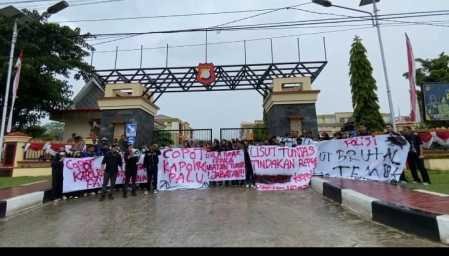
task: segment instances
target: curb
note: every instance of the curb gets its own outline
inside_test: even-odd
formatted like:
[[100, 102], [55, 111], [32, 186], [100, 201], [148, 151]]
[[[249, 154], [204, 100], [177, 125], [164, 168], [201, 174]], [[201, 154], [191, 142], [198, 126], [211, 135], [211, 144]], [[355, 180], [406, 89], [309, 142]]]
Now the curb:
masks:
[[376, 198], [370, 197], [356, 191], [349, 189], [342, 189], [321, 178], [312, 177], [312, 189], [335, 202], [339, 203], [343, 207], [364, 218], [376, 222], [395, 228], [404, 232], [409, 233], [435, 241], [449, 244], [449, 215], [440, 215], [389, 203], [380, 200]]
[[0, 219], [13, 216], [18, 214], [31, 208], [38, 206], [43, 205], [44, 197], [44, 192], [34, 192], [29, 194], [21, 195], [16, 197], [10, 198], [0, 201]]

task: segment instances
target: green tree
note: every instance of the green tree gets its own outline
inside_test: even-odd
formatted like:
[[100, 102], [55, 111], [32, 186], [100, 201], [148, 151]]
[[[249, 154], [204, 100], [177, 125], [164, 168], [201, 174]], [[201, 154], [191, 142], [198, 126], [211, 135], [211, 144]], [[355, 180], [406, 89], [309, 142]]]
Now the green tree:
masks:
[[162, 147], [173, 145], [174, 143], [170, 132], [162, 130], [155, 130], [153, 134], [153, 144], [157, 144]]
[[361, 38], [357, 37], [354, 39], [350, 53], [350, 82], [352, 97], [352, 102], [354, 110], [353, 118], [356, 125], [364, 125], [371, 131], [382, 131], [385, 124], [381, 114], [379, 110], [378, 97], [376, 93], [377, 88], [376, 81], [373, 77], [373, 69], [367, 57], [367, 49], [363, 46]]
[[44, 127], [46, 131], [45, 130], [44, 136], [55, 140], [61, 140], [63, 139], [64, 129], [64, 123], [60, 122], [53, 121], [48, 123], [43, 126]]
[[[44, 117], [51, 111], [66, 109], [71, 103], [72, 87], [66, 80], [72, 77], [77, 80], [82, 79], [87, 80], [92, 67], [84, 61], [92, 47], [88, 45], [80, 34], [80, 28], [74, 29], [54, 23], [49, 23], [44, 19], [42, 19], [37, 11], [22, 10], [26, 15], [32, 18], [30, 22], [19, 24], [19, 34], [14, 55], [16, 59], [19, 51], [24, 50], [24, 57], [18, 94], [13, 114], [14, 126], [16, 130], [20, 130], [37, 125], [40, 119]], [[11, 36], [13, 24], [13, 20], [5, 17], [0, 17], [0, 80], [1, 84], [0, 95], [4, 96]]]
[[253, 130], [254, 137], [254, 141], [261, 142], [262, 142], [269, 139], [268, 131], [267, 130], [265, 124], [256, 124]]

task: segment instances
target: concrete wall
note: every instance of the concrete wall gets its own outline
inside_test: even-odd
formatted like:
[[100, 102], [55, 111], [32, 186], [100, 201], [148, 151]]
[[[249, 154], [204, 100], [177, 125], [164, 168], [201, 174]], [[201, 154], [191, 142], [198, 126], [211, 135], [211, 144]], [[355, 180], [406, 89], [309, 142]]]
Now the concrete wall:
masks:
[[101, 113], [101, 126], [100, 137], [105, 137], [112, 141], [114, 133], [114, 123], [128, 123], [132, 122], [137, 124], [137, 133], [136, 144], [135, 146], [139, 147], [148, 144], [152, 142], [154, 126], [154, 117], [146, 112], [142, 110], [138, 109], [128, 109], [126, 110], [103, 110]]
[[89, 122], [94, 119], [100, 119], [100, 112], [75, 112], [73, 113], [68, 113], [64, 114], [63, 118], [61, 121], [65, 123], [64, 129], [64, 133], [63, 140], [66, 141], [71, 137], [72, 133], [76, 133], [84, 138], [90, 137], [91, 126]]
[[266, 114], [267, 127], [270, 135], [273, 136], [284, 136], [290, 132], [290, 124], [289, 117], [294, 116], [299, 116], [303, 118], [302, 122], [302, 126], [304, 130], [311, 130], [314, 136], [318, 136], [318, 129], [316, 109], [315, 104], [303, 104], [301, 105], [274, 105]]
[[449, 160], [448, 158], [442, 159], [425, 159], [424, 162], [425, 162], [425, 166], [427, 169], [439, 171], [448, 171], [449, 169]]
[[47, 176], [51, 176], [51, 168], [49, 167], [45, 167], [47, 168], [14, 168], [12, 177], [32, 177]]

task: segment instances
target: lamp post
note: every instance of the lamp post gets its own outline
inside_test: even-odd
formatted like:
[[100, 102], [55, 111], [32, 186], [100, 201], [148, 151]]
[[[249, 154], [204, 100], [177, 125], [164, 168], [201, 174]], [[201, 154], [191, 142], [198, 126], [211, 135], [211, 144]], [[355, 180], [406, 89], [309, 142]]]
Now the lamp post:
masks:
[[395, 117], [394, 108], [390, 86], [390, 84], [387, 66], [384, 48], [381, 30], [380, 25], [378, 18], [378, 13], [379, 11], [377, 7], [377, 2], [380, 2], [380, 0], [361, 0], [360, 5], [361, 6], [372, 4], [373, 6], [373, 13], [365, 11], [347, 7], [336, 5], [331, 2], [332, 1], [326, 0], [312, 0], [313, 3], [320, 5], [324, 7], [334, 7], [353, 11], [368, 14], [372, 17], [373, 26], [375, 26], [377, 30], [377, 35], [379, 42], [383, 68], [388, 98], [390, 114], [390, 118], [394, 131], [397, 131], [397, 129], [395, 121]]
[[[19, 19], [26, 17], [21, 11], [12, 6], [8, 6], [0, 10], [0, 16], [4, 16], [8, 18], [14, 18], [13, 32], [12, 36], [8, 70], [7, 77], [5, 94], [4, 94], [2, 115], [0, 133], [0, 159], [2, 159], [3, 151], [3, 147], [4, 137], [6, 122], [6, 116], [7, 112], [9, 95], [11, 80], [13, 63], [15, 46], [17, 41], [18, 33], [18, 23]], [[49, 7], [46, 12], [43, 13], [42, 18], [48, 19], [51, 15], [59, 12], [64, 9], [70, 5], [65, 1], [61, 1], [56, 4]], [[13, 111], [12, 107], [10, 111]]]

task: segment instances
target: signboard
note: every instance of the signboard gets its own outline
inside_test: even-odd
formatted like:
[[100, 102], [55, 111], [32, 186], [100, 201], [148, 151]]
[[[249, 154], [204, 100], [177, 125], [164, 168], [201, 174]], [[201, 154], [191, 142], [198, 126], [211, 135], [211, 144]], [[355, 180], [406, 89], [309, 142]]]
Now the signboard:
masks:
[[200, 83], [204, 85], [209, 86], [213, 83], [214, 83], [216, 79], [215, 68], [214, 64], [208, 63], [204, 64], [199, 64], [197, 68], [197, 75], [196, 80]]
[[424, 91], [423, 92], [424, 97], [425, 113], [425, 119], [429, 121], [449, 121], [449, 84], [442, 84], [436, 83], [434, 84], [425, 84], [423, 87]]

